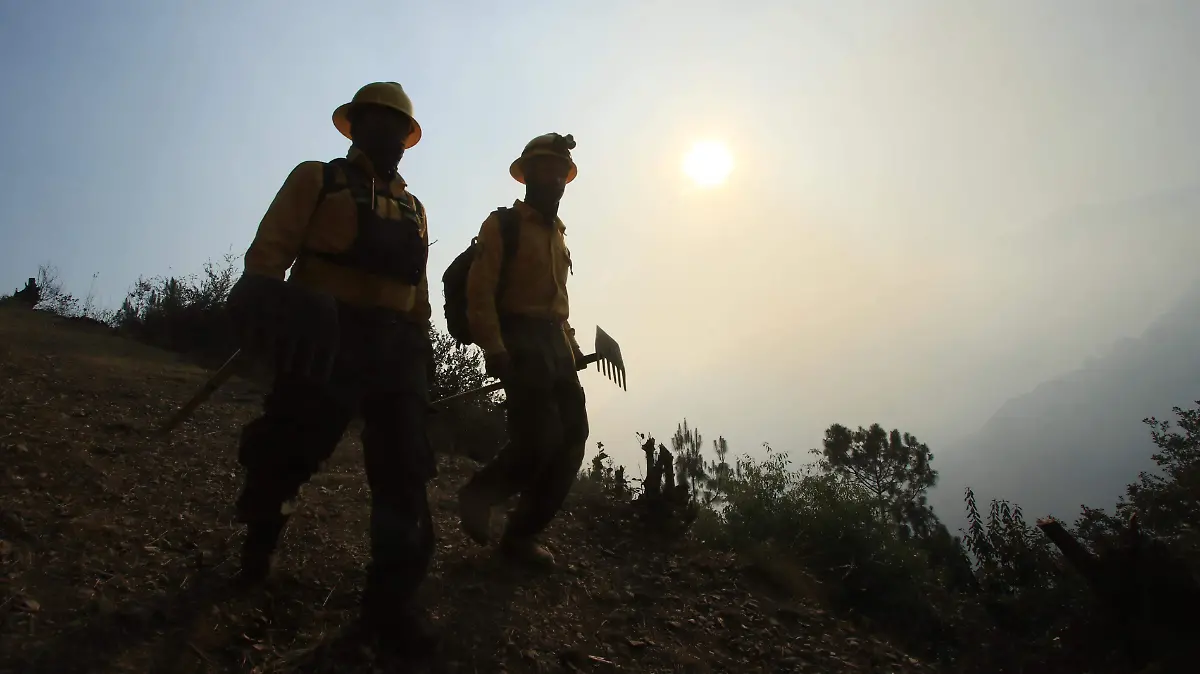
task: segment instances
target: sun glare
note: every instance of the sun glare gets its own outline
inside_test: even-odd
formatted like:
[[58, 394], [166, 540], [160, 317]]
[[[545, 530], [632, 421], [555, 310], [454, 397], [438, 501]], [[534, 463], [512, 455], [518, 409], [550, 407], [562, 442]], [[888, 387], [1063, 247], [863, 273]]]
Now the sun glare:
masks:
[[733, 169], [733, 160], [731, 154], [724, 144], [716, 141], [703, 141], [695, 143], [683, 159], [683, 172], [699, 187], [712, 187], [723, 184]]

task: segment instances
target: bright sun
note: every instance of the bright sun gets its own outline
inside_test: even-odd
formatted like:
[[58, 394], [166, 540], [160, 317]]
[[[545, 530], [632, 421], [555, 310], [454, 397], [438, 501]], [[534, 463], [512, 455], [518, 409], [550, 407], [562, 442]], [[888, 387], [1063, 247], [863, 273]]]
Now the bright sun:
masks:
[[694, 144], [683, 160], [683, 169], [685, 174], [697, 185], [701, 187], [714, 187], [724, 182], [731, 172], [733, 167], [733, 159], [729, 151], [723, 143], [715, 141], [701, 141]]

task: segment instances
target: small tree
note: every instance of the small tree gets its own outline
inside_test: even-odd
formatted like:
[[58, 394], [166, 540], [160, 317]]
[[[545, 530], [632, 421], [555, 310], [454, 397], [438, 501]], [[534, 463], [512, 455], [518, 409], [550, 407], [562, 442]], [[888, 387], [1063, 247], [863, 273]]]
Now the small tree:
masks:
[[39, 300], [34, 309], [52, 313], [59, 316], [71, 317], [79, 314], [79, 300], [65, 291], [60, 276], [58, 267], [47, 263], [39, 266], [35, 284], [39, 290]]
[[[438, 330], [431, 323], [428, 328], [429, 338], [433, 347], [436, 370], [434, 380], [431, 384], [431, 398], [435, 400], [458, 393], [483, 386], [487, 379], [482, 351], [473, 346], [464, 346], [449, 335]], [[493, 402], [493, 396], [481, 396], [478, 401]]]
[[689, 428], [686, 418], [682, 423], [678, 425], [676, 433], [672, 438], [672, 447], [674, 451], [675, 467], [680, 485], [687, 485], [693, 501], [697, 500], [699, 493], [699, 488], [706, 486], [706, 475], [703, 451], [702, 436], [696, 428]]
[[139, 278], [127, 295], [113, 320], [118, 329], [143, 341], [164, 348], [221, 362], [238, 347], [231, 322], [223, 307], [230, 291], [240, 276], [237, 255], [227, 253], [219, 262], [207, 261], [200, 276]]
[[823, 448], [812, 452], [823, 457], [822, 468], [837, 474], [864, 490], [871, 498], [880, 515], [918, 535], [928, 532], [935, 518], [926, 503], [926, 491], [937, 483], [937, 473], [931, 466], [933, 456], [928, 447], [913, 435], [895, 430], [888, 432], [878, 424], [852, 431], [844, 425], [834, 424], [826, 431]]
[[[485, 394], [453, 401], [435, 415], [434, 422], [447, 436], [454, 452], [481, 461], [487, 460], [494, 456], [506, 439], [505, 415], [500, 394]], [[430, 391], [431, 401], [483, 386], [487, 379], [482, 352], [477, 347], [461, 345], [449, 335], [436, 329], [432, 325], [428, 327], [435, 365], [435, 372]]]
[[1151, 416], [1142, 421], [1151, 427], [1151, 437], [1158, 450], [1151, 456], [1162, 474], [1140, 472], [1138, 481], [1127, 486], [1127, 494], [1118, 506], [1118, 511], [1124, 519], [1131, 512], [1137, 512], [1143, 528], [1152, 533], [1178, 543], [1180, 548], [1189, 556], [1200, 561], [1200, 401], [1196, 401], [1197, 408], [1190, 409], [1174, 408], [1176, 431], [1170, 421], [1160, 421]]
[[707, 488], [711, 502], [721, 498], [726, 494], [729, 481], [732, 474], [732, 469], [727, 460], [729, 449], [726, 441], [722, 436], [713, 441], [713, 450], [716, 458], [707, 465]]

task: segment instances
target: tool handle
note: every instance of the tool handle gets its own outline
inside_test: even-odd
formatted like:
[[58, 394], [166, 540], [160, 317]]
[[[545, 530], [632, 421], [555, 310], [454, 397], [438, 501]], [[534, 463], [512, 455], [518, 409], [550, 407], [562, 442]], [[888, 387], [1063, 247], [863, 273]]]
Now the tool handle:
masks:
[[[431, 403], [432, 406], [439, 407], [459, 399], [481, 395], [493, 392], [503, 388], [503, 382], [497, 381], [490, 384], [477, 388], [457, 393], [438, 400]], [[579, 371], [586, 369], [589, 365], [597, 362], [603, 358], [597, 352], [586, 356], [576, 363], [576, 369]]]
[[481, 395], [501, 389], [503, 386], [502, 382], [497, 381], [485, 386], [460, 392], [432, 402], [431, 405], [438, 407], [459, 399]]
[[190, 416], [192, 412], [204, 402], [232, 376], [243, 357], [243, 352], [240, 348], [232, 354], [221, 367], [175, 414], [159, 427], [158, 433], [163, 436], [169, 435], [179, 424]]

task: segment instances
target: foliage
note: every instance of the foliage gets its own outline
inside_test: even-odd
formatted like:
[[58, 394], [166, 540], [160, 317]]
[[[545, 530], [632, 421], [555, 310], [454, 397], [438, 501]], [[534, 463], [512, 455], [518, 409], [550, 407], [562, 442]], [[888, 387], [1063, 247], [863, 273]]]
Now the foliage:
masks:
[[1151, 456], [1161, 473], [1141, 472], [1136, 483], [1129, 485], [1126, 496], [1118, 507], [1118, 512], [1134, 511], [1138, 513], [1143, 528], [1159, 536], [1176, 542], [1190, 558], [1200, 560], [1200, 401], [1196, 401], [1197, 408], [1191, 409], [1174, 408], [1176, 431], [1170, 421], [1160, 421], [1153, 417], [1143, 420], [1151, 429], [1151, 437], [1158, 450]]
[[675, 459], [674, 463], [677, 475], [677, 484], [687, 484], [692, 501], [696, 501], [700, 497], [700, 493], [706, 486], [707, 475], [703, 452], [702, 437], [697, 428], [689, 428], [686, 418], [678, 427], [671, 441]]
[[[430, 324], [428, 328], [430, 340], [433, 346], [436, 372], [431, 388], [430, 397], [435, 400], [483, 386], [487, 383], [483, 354], [477, 347], [463, 345], [449, 335], [438, 330]], [[478, 400], [494, 402], [495, 396], [481, 396]]]
[[826, 431], [822, 451], [822, 467], [851, 481], [867, 493], [880, 515], [908, 529], [908, 533], [919, 536], [927, 535], [934, 524], [932, 511], [927, 504], [926, 491], [936, 484], [937, 473], [932, 467], [932, 454], [927, 446], [912, 435], [893, 429], [890, 433], [878, 424], [852, 431], [841, 424], [834, 424]]
[[1191, 409], [1173, 408], [1175, 422], [1150, 417], [1142, 420], [1150, 429], [1151, 438], [1157, 449], [1151, 456], [1158, 469], [1154, 472], [1140, 471], [1136, 481], [1127, 486], [1126, 493], [1115, 506], [1115, 515], [1110, 515], [1102, 509], [1084, 506], [1075, 526], [1079, 537], [1096, 548], [1112, 547], [1132, 515], [1137, 514], [1140, 529], [1169, 545], [1176, 553], [1196, 567], [1200, 567], [1200, 401], [1196, 401], [1196, 407]]
[[626, 475], [626, 470], [624, 466], [616, 465], [613, 459], [606, 453], [603, 442], [597, 442], [597, 454], [592, 458], [589, 468], [581, 472], [578, 479], [598, 492], [607, 493], [619, 499], [631, 497], [635, 492]]
[[732, 467], [727, 463], [729, 449], [727, 442], [723, 436], [713, 441], [713, 454], [715, 459], [706, 466], [707, 480], [707, 490], [712, 496], [710, 502], [720, 498], [727, 490], [732, 474]]
[[222, 360], [238, 348], [232, 325], [224, 310], [224, 303], [239, 276], [238, 256], [228, 254], [218, 262], [208, 261], [199, 276], [139, 278], [116, 313], [116, 328], [142, 341], [174, 351]]
[[[441, 426], [449, 435], [454, 453], [463, 454], [479, 461], [485, 461], [494, 456], [505, 440], [506, 421], [502, 397], [496, 394], [463, 397], [444, 406], [434, 416], [433, 423]], [[430, 324], [428, 330], [434, 353], [435, 375], [430, 388], [430, 399], [435, 400], [483, 386], [487, 383], [483, 354], [477, 347], [461, 345], [448, 334], [440, 331]]]
[[[722, 437], [711, 444], [712, 460], [697, 455], [701, 436], [687, 421], [678, 424], [672, 442], [676, 470], [643, 485], [643, 493], [675, 494], [674, 475], [700, 495], [693, 534], [706, 543], [738, 551], [774, 576], [790, 576], [781, 588], [802, 587], [903, 639], [911, 650], [951, 660], [956, 671], [1115, 671], [1126, 665], [1121, 627], [1115, 627], [1082, 576], [1065, 563], [1061, 553], [1039, 529], [1027, 522], [1019, 505], [993, 499], [982, 511], [971, 488], [964, 491], [969, 525], [962, 538], [953, 536], [925, 501], [925, 493], [936, 481], [931, 451], [912, 435], [874, 425], [852, 431], [841, 425], [830, 426], [816, 465], [794, 467], [787, 454], [765, 444], [763, 457], [742, 456], [729, 466], [729, 445]], [[1200, 427], [1200, 410], [1176, 411], [1176, 428], [1149, 418], [1161, 475], [1143, 473], [1119, 507], [1119, 518], [1085, 506], [1074, 534], [1100, 552], [1112, 548], [1127, 528], [1122, 520], [1133, 510], [1152, 518], [1158, 535], [1182, 551], [1194, 550]], [[590, 470], [582, 475], [588, 488], [613, 490], [618, 470], [601, 446]], [[673, 453], [646, 434], [639, 434], [651, 474]], [[815, 581], [796, 583], [793, 578], [811, 574]], [[698, 462], [703, 472], [690, 470]]]
[[963, 543], [975, 560], [975, 574], [985, 607], [997, 625], [1009, 633], [1025, 639], [1040, 642], [1043, 648], [1050, 648], [1089, 601], [1082, 579], [1065, 567], [1057, 550], [1041, 532], [1027, 523], [1020, 507], [1001, 500], [991, 500], [986, 517], [981, 516], [973, 491], [967, 487], [964, 499], [967, 507], [968, 527]]
[[19, 302], [36, 310], [53, 314], [63, 318], [86, 321], [111, 327], [114, 320], [114, 313], [100, 308], [95, 299], [95, 284], [99, 273], [93, 274], [93, 280], [87, 296], [82, 300], [65, 291], [58, 268], [48, 263], [39, 266], [36, 277], [32, 278], [25, 288], [3, 299], [3, 303], [14, 303]]
[[926, 575], [927, 565], [922, 551], [905, 540], [886, 520], [880, 518], [874, 495], [836, 472], [791, 469], [787, 454], [773, 451], [768, 445], [765, 459], [739, 458], [729, 477], [719, 517], [724, 527], [724, 542], [736, 550], [763, 544], [779, 555], [786, 555], [833, 588], [832, 599], [895, 626], [925, 631], [941, 629], [932, 613], [926, 611], [919, 619], [916, 610], [925, 606], [920, 580]]

